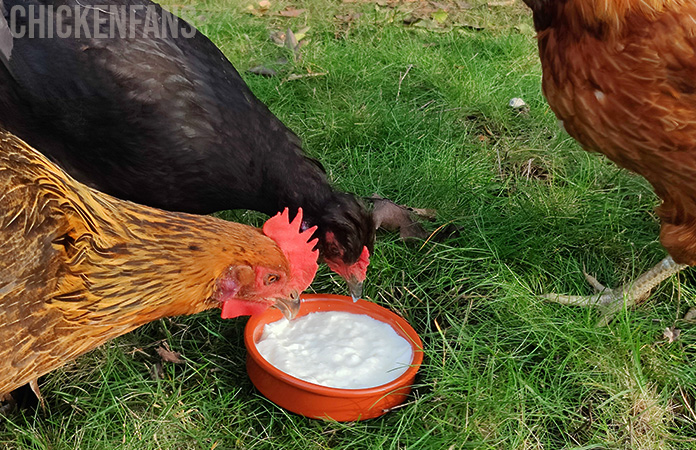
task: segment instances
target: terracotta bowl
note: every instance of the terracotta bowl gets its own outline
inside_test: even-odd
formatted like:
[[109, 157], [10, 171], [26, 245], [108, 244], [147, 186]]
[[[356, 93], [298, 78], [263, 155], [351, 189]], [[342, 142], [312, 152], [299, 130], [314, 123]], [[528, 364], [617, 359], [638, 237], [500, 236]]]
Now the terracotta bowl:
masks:
[[273, 366], [261, 356], [256, 347], [256, 342], [260, 339], [265, 324], [278, 320], [283, 316], [279, 310], [272, 308], [263, 313], [251, 317], [246, 325], [244, 338], [247, 351], [247, 370], [252, 382], [263, 395], [276, 404], [292, 412], [312, 418], [319, 418], [340, 421], [364, 420], [380, 416], [405, 401], [423, 358], [422, 343], [419, 337], [413, 329], [404, 319], [392, 312], [371, 302], [360, 300], [354, 303], [350, 297], [326, 294], [308, 294], [301, 297], [303, 301], [298, 317], [317, 311], [344, 311], [357, 314], [365, 314], [382, 322], [388, 323], [397, 333], [412, 344], [414, 357], [411, 366], [396, 380], [377, 387], [361, 389], [343, 389], [326, 387], [301, 380], [285, 373]]

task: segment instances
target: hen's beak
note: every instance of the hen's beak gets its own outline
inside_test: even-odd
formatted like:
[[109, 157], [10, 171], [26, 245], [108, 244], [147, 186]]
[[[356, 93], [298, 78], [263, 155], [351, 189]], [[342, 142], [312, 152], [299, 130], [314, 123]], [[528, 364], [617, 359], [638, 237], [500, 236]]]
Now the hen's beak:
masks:
[[276, 308], [280, 310], [287, 320], [291, 320], [294, 319], [299, 311], [301, 303], [301, 300], [298, 292], [292, 291], [288, 297], [276, 299], [273, 305]]
[[363, 290], [363, 282], [358, 280], [353, 274], [346, 280], [353, 302], [357, 302], [358, 299], [361, 298]]

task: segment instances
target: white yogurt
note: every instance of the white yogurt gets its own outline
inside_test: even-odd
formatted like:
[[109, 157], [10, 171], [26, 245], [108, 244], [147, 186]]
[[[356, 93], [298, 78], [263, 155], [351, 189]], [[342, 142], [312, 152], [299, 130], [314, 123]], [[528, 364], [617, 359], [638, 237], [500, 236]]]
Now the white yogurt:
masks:
[[265, 325], [261, 338], [256, 346], [260, 354], [275, 367], [297, 378], [326, 387], [353, 389], [376, 387], [394, 380], [407, 370], [413, 359], [412, 347], [408, 341], [396, 333], [391, 326], [366, 315], [337, 311], [311, 313], [291, 321], [283, 319]]

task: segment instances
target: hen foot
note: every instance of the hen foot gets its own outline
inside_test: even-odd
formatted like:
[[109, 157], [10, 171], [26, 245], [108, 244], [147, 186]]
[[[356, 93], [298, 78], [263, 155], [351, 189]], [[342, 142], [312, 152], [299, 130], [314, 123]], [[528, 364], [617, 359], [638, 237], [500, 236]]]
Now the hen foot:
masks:
[[669, 255], [652, 268], [633, 281], [614, 289], [608, 289], [600, 283], [592, 276], [583, 271], [585, 277], [598, 294], [587, 296], [561, 295], [552, 293], [542, 295], [543, 298], [565, 305], [586, 306], [597, 306], [601, 312], [601, 317], [597, 326], [606, 326], [617, 312], [624, 306], [631, 306], [636, 304], [648, 297], [653, 288], [666, 279], [689, 266], [682, 264], [678, 264]]

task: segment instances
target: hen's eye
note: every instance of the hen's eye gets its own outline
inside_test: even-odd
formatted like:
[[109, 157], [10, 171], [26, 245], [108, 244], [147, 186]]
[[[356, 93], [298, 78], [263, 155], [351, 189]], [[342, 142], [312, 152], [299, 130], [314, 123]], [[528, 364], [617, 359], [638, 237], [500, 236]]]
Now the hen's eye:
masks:
[[341, 252], [340, 251], [337, 245], [329, 245], [326, 251], [328, 257], [335, 258], [339, 257]]
[[264, 283], [267, 285], [273, 284], [274, 283], [278, 281], [280, 277], [278, 275], [274, 274], [270, 274], [266, 276]]

